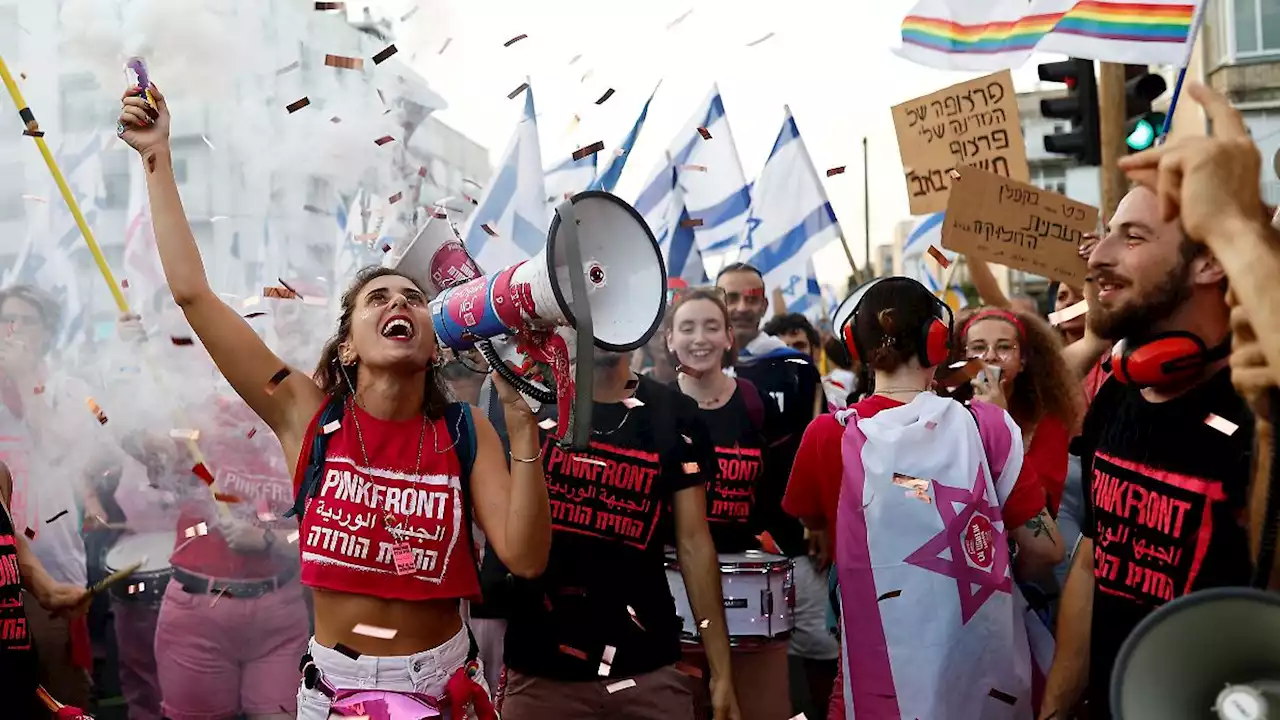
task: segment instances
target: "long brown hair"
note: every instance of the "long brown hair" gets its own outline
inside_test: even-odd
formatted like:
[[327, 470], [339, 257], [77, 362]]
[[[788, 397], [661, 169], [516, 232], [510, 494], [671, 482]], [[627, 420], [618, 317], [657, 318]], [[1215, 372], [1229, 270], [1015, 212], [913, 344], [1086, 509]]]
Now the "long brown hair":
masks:
[[[726, 333], [733, 341], [733, 332], [730, 320], [730, 314], [725, 299], [724, 291], [717, 287], [695, 287], [681, 290], [673, 295], [665, 321], [665, 335], [669, 341], [674, 330], [675, 316], [679, 308], [688, 302], [699, 300], [706, 300], [712, 302], [721, 312]], [[727, 368], [733, 364], [735, 357], [732, 345], [723, 354], [721, 360], [721, 368]]]
[[[377, 266], [367, 266], [356, 273], [355, 278], [341, 297], [340, 315], [336, 333], [326, 342], [313, 375], [314, 380], [327, 396], [345, 403], [351, 395], [358, 376], [359, 360], [343, 368], [339, 354], [339, 345], [350, 337], [352, 317], [358, 295], [369, 282], [381, 277], [394, 276], [405, 278], [421, 289], [414, 279], [396, 270]], [[432, 364], [426, 370], [422, 412], [430, 419], [442, 418], [449, 399], [440, 374]]]
[[958, 336], [953, 344], [955, 359], [965, 359], [966, 334], [976, 315], [984, 311], [992, 310], [991, 319], [1001, 319], [1005, 315], [1017, 320], [1013, 324], [1017, 330], [1022, 367], [1014, 381], [1008, 402], [1010, 414], [1023, 429], [1033, 428], [1045, 415], [1053, 417], [1063, 424], [1072, 436], [1077, 432], [1084, 413], [1084, 401], [1081, 387], [1068, 368], [1062, 354], [1064, 346], [1059, 335], [1041, 317], [1011, 310], [985, 308], [977, 308], [963, 314], [958, 324]]

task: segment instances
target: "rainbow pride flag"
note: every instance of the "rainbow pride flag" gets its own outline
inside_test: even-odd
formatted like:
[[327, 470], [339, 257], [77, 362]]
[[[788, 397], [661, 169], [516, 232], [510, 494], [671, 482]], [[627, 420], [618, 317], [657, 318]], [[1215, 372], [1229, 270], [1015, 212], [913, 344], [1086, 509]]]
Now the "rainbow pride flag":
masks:
[[1116, 0], [990, 0], [919, 0], [901, 24], [902, 47], [894, 50], [900, 56], [926, 66], [950, 70], [995, 71], [1020, 66], [1034, 52], [1048, 52], [1108, 62], [1182, 66], [1187, 61], [1188, 47], [1196, 22], [1197, 4], [1208, 0], [1148, 0], [1144, 2], [1124, 2]]

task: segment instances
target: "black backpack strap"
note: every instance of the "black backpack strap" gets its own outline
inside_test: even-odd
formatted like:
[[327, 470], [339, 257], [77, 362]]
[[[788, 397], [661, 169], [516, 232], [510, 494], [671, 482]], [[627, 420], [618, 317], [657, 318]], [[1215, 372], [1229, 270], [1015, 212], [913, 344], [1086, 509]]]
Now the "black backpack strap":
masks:
[[478, 575], [480, 562], [473, 535], [473, 513], [470, 488], [470, 475], [475, 461], [477, 446], [474, 420], [469, 404], [454, 401], [447, 406], [445, 412], [445, 419], [460, 466], [459, 474], [460, 490], [463, 508], [463, 518], [471, 554], [476, 563]]
[[331, 434], [323, 432], [323, 428], [333, 422], [342, 419], [344, 407], [342, 399], [331, 398], [322, 410], [313, 430], [311, 449], [303, 479], [296, 494], [292, 507], [285, 513], [284, 517], [296, 517], [301, 519], [305, 511], [307, 501], [316, 494], [321, 485], [324, 463]]

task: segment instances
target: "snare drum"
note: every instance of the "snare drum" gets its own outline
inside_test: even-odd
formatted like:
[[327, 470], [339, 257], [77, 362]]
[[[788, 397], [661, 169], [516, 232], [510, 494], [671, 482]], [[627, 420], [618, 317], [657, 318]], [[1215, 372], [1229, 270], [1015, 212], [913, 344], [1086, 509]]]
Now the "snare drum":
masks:
[[176, 532], [155, 532], [123, 535], [107, 553], [105, 567], [108, 574], [127, 568], [141, 561], [143, 565], [126, 579], [114, 584], [107, 589], [109, 593], [120, 600], [140, 602], [158, 606], [161, 602], [168, 582], [173, 572], [169, 559], [175, 545]]
[[[725, 553], [719, 555], [722, 591], [728, 634], [733, 645], [783, 639], [789, 636], [793, 628], [795, 597], [792, 559], [781, 556], [753, 550], [742, 553]], [[696, 620], [689, 604], [685, 584], [674, 553], [668, 552], [666, 562], [667, 576], [671, 593], [683, 625], [682, 636], [686, 642], [697, 640], [699, 634]]]

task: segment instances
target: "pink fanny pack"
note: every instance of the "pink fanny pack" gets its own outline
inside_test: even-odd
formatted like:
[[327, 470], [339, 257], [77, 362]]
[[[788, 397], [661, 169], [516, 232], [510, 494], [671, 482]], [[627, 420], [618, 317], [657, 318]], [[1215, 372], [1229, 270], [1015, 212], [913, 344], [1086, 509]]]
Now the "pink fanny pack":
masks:
[[336, 690], [330, 711], [332, 715], [347, 717], [366, 717], [370, 720], [424, 720], [443, 716], [435, 699], [421, 693], [404, 693], [376, 690]]
[[445, 709], [449, 710], [452, 720], [465, 720], [467, 706], [472, 707], [478, 720], [497, 720], [497, 716], [487, 692], [477, 679], [480, 675], [479, 663], [470, 658], [447, 682], [444, 694], [438, 699], [423, 693], [370, 689], [338, 689], [330, 683], [308, 655], [303, 658], [304, 686], [317, 690], [332, 700], [330, 714], [342, 717], [365, 717], [371, 720], [426, 720], [443, 717]]

